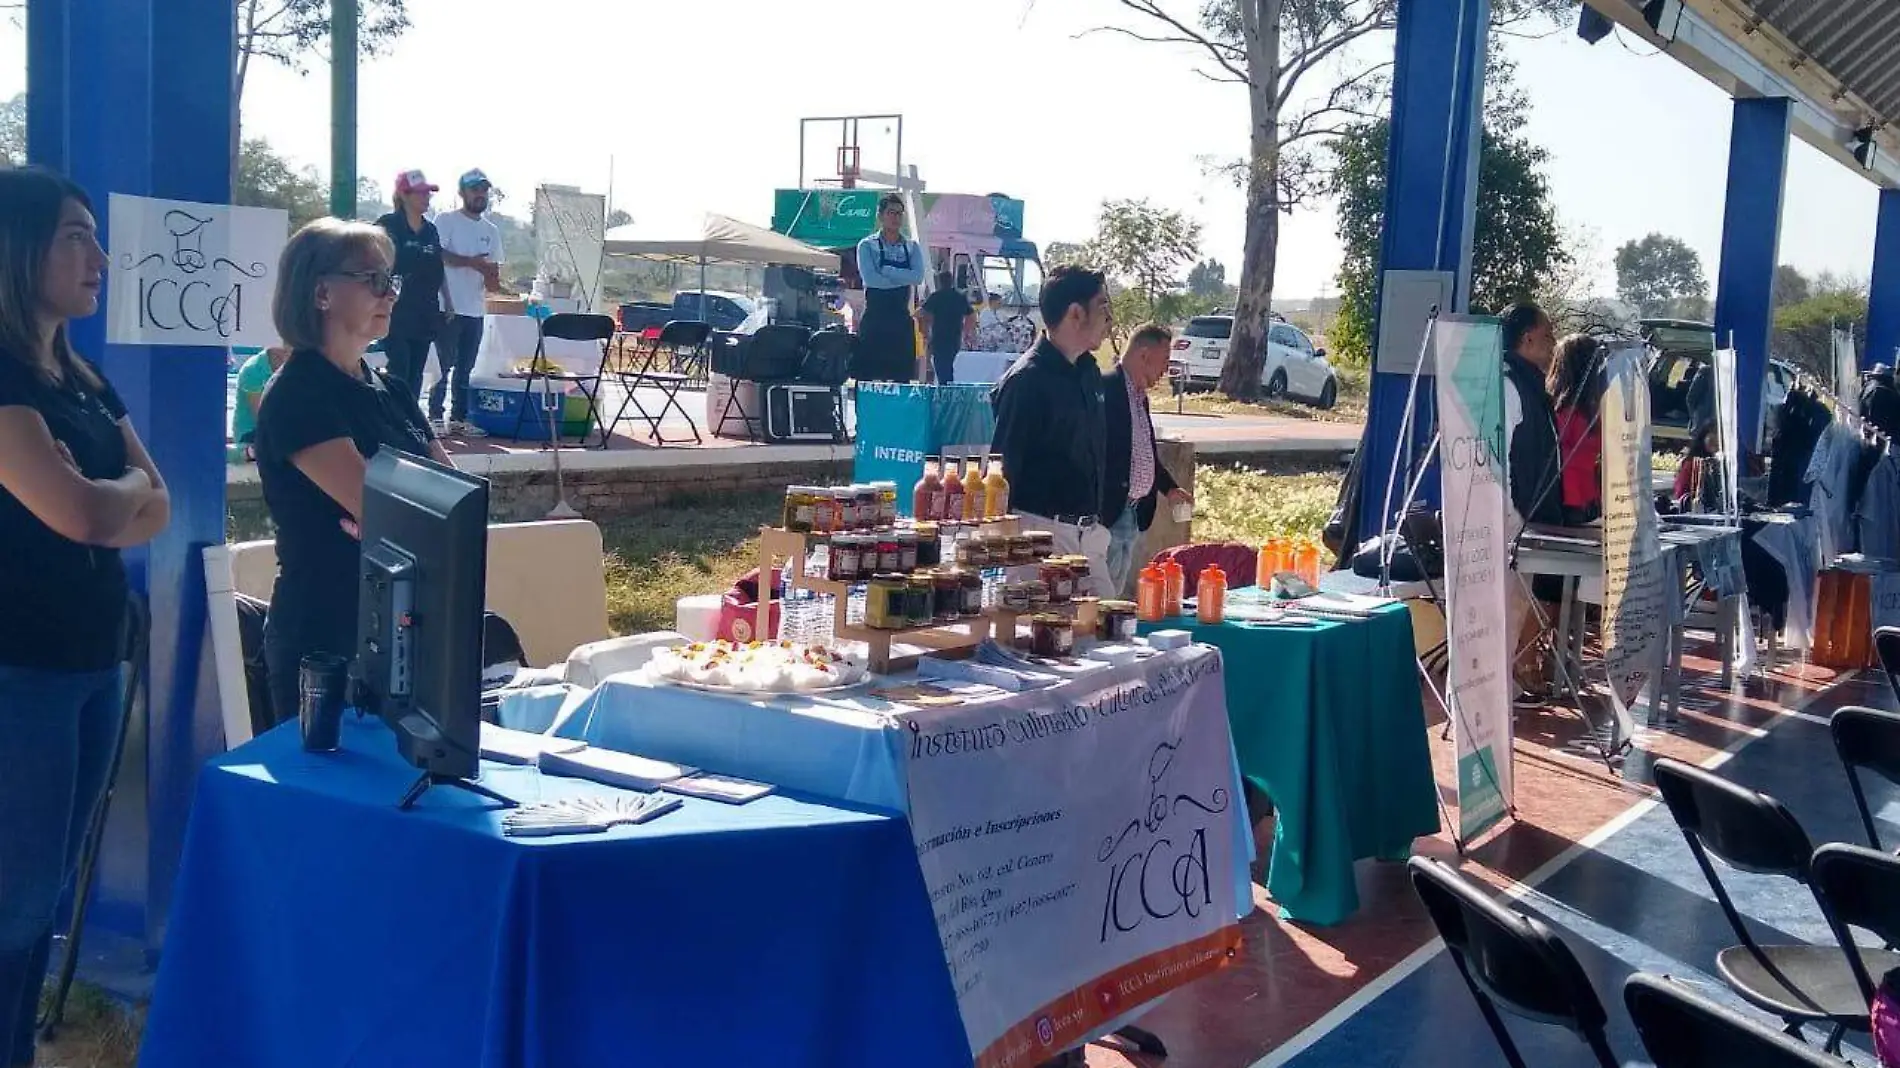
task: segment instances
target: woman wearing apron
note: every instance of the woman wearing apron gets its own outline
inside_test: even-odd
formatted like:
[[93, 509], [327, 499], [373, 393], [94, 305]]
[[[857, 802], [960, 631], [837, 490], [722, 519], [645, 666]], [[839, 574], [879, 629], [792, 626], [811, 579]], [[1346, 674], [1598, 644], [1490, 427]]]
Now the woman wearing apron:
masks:
[[905, 208], [902, 198], [893, 192], [880, 199], [878, 215], [879, 230], [857, 244], [858, 267], [865, 291], [865, 311], [858, 330], [858, 379], [909, 382], [916, 376], [916, 339], [911, 310], [912, 287], [924, 282], [926, 261], [920, 244], [902, 237]]

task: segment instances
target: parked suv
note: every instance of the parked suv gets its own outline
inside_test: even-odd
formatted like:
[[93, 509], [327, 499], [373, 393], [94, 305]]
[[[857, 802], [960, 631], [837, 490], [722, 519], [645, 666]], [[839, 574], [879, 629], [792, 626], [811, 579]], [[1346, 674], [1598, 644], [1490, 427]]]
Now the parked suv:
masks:
[[[1335, 371], [1326, 360], [1324, 349], [1316, 348], [1306, 334], [1276, 316], [1270, 325], [1260, 381], [1266, 396], [1293, 396], [1330, 409], [1336, 401], [1338, 388]], [[1182, 368], [1188, 386], [1211, 386], [1219, 381], [1231, 341], [1233, 316], [1217, 314], [1192, 318], [1174, 342], [1173, 361]]]
[[[1711, 367], [1715, 345], [1714, 329], [1710, 324], [1683, 320], [1647, 319], [1638, 323], [1647, 344], [1658, 352], [1648, 371], [1652, 409], [1652, 436], [1656, 444], [1680, 448], [1688, 445], [1689, 428], [1688, 392], [1698, 370]], [[1762, 405], [1765, 442], [1773, 439], [1780, 407], [1793, 384], [1797, 373], [1791, 364], [1771, 358], [1763, 388]]]

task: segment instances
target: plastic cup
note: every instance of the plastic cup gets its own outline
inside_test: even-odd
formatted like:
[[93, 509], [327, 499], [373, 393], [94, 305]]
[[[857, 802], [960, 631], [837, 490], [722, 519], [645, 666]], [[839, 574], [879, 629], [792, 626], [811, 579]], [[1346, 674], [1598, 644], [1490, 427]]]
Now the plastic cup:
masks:
[[340, 748], [340, 727], [348, 685], [350, 661], [340, 656], [318, 653], [302, 657], [299, 669], [299, 711], [303, 748], [311, 752], [334, 752]]

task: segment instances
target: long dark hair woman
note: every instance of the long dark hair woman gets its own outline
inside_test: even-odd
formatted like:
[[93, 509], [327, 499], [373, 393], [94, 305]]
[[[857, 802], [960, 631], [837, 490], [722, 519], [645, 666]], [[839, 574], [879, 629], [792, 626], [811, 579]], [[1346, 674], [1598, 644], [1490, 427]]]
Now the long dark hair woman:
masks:
[[275, 718], [281, 723], [297, 716], [298, 671], [304, 658], [317, 653], [349, 658], [354, 652], [360, 550], [356, 524], [362, 512], [367, 459], [384, 446], [449, 463], [410, 391], [369, 367], [363, 358], [370, 344], [386, 334], [402, 282], [392, 272], [395, 256], [388, 234], [374, 225], [321, 219], [302, 227], [289, 241], [281, 258], [273, 308], [274, 324], [292, 355], [272, 380], [260, 404], [255, 442], [262, 491], [277, 533], [278, 573], [266, 622], [265, 652]]
[[1602, 344], [1594, 338], [1580, 333], [1564, 337], [1558, 344], [1545, 384], [1552, 398], [1562, 460], [1562, 497], [1566, 522], [1577, 526], [1601, 516], [1601, 479], [1602, 435], [1597, 416], [1605, 384]]
[[0, 169], [0, 381], [0, 1065], [30, 1066], [34, 1055], [34, 1025], [58, 902], [75, 868], [83, 836], [102, 795], [123, 712], [122, 660], [128, 590], [119, 550], [149, 542], [170, 520], [166, 487], [110, 384], [69, 344], [67, 323], [97, 313], [106, 264], [88, 196], [68, 179], [36, 167]]

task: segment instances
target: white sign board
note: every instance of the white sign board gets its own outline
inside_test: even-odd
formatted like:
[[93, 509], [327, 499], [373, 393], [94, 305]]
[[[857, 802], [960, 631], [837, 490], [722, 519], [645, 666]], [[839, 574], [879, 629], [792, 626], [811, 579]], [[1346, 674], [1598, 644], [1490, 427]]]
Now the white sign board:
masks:
[[1452, 717], [1458, 773], [1459, 838], [1466, 841], [1504, 817], [1512, 805], [1511, 638], [1507, 621], [1506, 498], [1501, 324], [1496, 320], [1444, 316], [1437, 325], [1434, 345], [1438, 371], [1435, 388], [1441, 431], [1440, 442], [1449, 650], [1447, 699]]
[[110, 263], [107, 282], [107, 342], [117, 344], [181, 346], [270, 346], [278, 341], [271, 308], [279, 259], [287, 240], [288, 216], [284, 210], [205, 204], [112, 194], [109, 201], [108, 232]]
[[1618, 736], [1610, 740], [1613, 748], [1629, 738], [1634, 729], [1631, 707], [1646, 686], [1658, 678], [1663, 668], [1671, 616], [1670, 601], [1676, 594], [1662, 554], [1659, 523], [1653, 499], [1651, 406], [1641, 347], [1625, 347], [1611, 353], [1606, 360], [1606, 391], [1600, 407], [1603, 442], [1603, 549], [1604, 589], [1602, 645]]
[[537, 188], [533, 211], [533, 227], [540, 273], [551, 281], [569, 283], [584, 312], [594, 309], [602, 263], [606, 220], [605, 196], [562, 186], [542, 186]]
[[1739, 506], [1738, 488], [1741, 452], [1738, 406], [1737, 353], [1731, 348], [1717, 350], [1713, 355], [1715, 377], [1715, 404], [1719, 441], [1718, 449], [1722, 474], [1722, 508], [1725, 515], [1737, 515]]
[[1031, 1068], [1126, 1016], [1132, 1009], [1231, 962], [1240, 945], [1235, 867], [1245, 808], [1236, 787], [1219, 652], [1200, 645], [1156, 659], [1096, 671], [1063, 704], [1051, 705], [1046, 691], [950, 707], [921, 709], [906, 718], [905, 754], [912, 831], [976, 1068]]
[[1834, 364], [1835, 395], [1850, 412], [1858, 412], [1861, 387], [1860, 371], [1854, 335], [1851, 329], [1838, 329], [1831, 332]]

